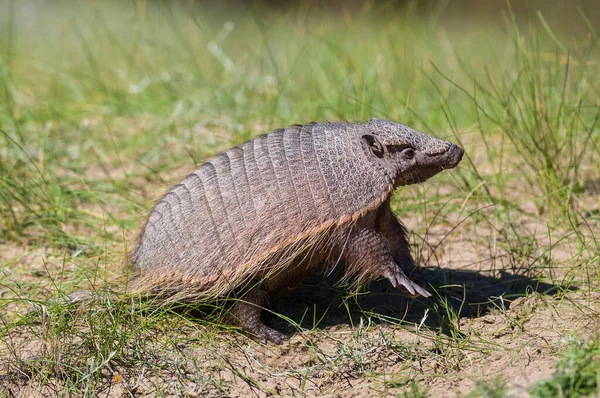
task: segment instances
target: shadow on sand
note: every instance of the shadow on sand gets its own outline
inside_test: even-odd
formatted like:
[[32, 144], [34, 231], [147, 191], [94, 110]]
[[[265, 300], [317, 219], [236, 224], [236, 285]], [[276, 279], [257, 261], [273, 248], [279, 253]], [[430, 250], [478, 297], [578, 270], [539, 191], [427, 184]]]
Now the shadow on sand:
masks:
[[[380, 280], [372, 283], [361, 294], [349, 294], [348, 290], [335, 285], [340, 277], [334, 275], [327, 277], [320, 275], [312, 275], [307, 278], [295, 289], [275, 300], [272, 307], [273, 311], [288, 317], [295, 323], [307, 329], [317, 328], [321, 329], [341, 324], [356, 325], [362, 317], [370, 316], [372, 321], [377, 323], [394, 322], [420, 323], [427, 309], [430, 309], [424, 324], [430, 328], [440, 330], [444, 333], [449, 333], [448, 309], [462, 317], [476, 318], [485, 315], [495, 308], [508, 309], [512, 301], [535, 292], [546, 295], [552, 295], [564, 287], [543, 282], [528, 277], [502, 272], [496, 277], [485, 276], [476, 271], [435, 268], [421, 268], [422, 275], [437, 290], [430, 299], [412, 299], [391, 286], [387, 280]], [[293, 327], [287, 321], [275, 315], [267, 314], [265, 322], [282, 331], [293, 332]]]

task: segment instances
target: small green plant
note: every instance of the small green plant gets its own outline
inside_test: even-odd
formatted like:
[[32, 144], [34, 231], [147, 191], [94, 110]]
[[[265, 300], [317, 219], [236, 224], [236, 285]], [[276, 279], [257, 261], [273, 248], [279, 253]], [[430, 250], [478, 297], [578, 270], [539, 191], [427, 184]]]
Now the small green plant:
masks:
[[600, 337], [584, 343], [578, 342], [572, 343], [565, 353], [562, 359], [558, 364], [558, 368], [552, 378], [537, 383], [529, 392], [535, 397], [572, 397], [589, 396], [598, 392], [598, 386], [600, 383]]
[[507, 386], [506, 381], [499, 376], [495, 376], [497, 377], [487, 380], [478, 380], [476, 383], [476, 388], [472, 391], [465, 397], [469, 398], [479, 397], [488, 398], [501, 398], [507, 396]]
[[398, 394], [398, 398], [424, 398], [428, 397], [428, 392], [426, 388], [422, 387], [419, 383], [415, 382], [410, 384], [410, 388], [406, 391], [401, 392], [403, 393]]

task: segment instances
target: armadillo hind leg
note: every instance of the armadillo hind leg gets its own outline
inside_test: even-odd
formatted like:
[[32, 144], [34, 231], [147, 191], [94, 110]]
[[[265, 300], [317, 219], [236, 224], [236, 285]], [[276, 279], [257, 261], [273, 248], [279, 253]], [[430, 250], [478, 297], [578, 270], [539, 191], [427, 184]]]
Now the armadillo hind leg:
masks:
[[259, 288], [254, 288], [245, 294], [231, 308], [226, 319], [227, 322], [240, 327], [245, 331], [258, 338], [265, 345], [269, 340], [277, 344], [281, 344], [290, 337], [289, 336], [265, 325], [261, 319], [262, 310], [268, 303], [268, 296], [266, 292]]
[[421, 273], [416, 266], [414, 261], [410, 253], [410, 249], [407, 237], [407, 231], [394, 215], [390, 207], [389, 198], [378, 210], [376, 225], [376, 230], [382, 234], [388, 241], [390, 245], [394, 259], [408, 277], [420, 286], [424, 288], [428, 285]]
[[430, 293], [409, 278], [404, 271], [396, 262], [393, 255], [392, 247], [386, 238], [374, 229], [357, 227], [351, 233], [348, 239], [344, 253], [344, 257], [346, 261], [349, 273], [360, 277], [372, 279], [381, 276], [386, 277], [394, 287], [404, 290], [412, 296], [415, 297], [420, 295], [424, 297], [431, 297]]

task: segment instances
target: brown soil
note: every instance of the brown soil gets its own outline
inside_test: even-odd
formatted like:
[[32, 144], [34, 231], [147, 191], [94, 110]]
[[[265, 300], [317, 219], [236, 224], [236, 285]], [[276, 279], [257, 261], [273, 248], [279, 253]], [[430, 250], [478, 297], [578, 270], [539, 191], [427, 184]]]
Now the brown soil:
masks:
[[[170, 394], [184, 393], [193, 396], [337, 396], [348, 397], [387, 396], [409, 391], [415, 381], [432, 396], [463, 396], [483, 382], [488, 383], [496, 379], [505, 381], [512, 396], [527, 396], [527, 388], [552, 374], [563, 347], [573, 338], [584, 338], [598, 330], [599, 297], [584, 287], [560, 297], [555, 286], [509, 272], [505, 268], [490, 266], [489, 255], [481, 262], [480, 247], [464, 236], [436, 251], [437, 260], [444, 268], [430, 267], [424, 270], [426, 277], [445, 294], [455, 311], [462, 305], [461, 316], [447, 324], [423, 304], [399, 295], [384, 281], [371, 284], [369, 293], [344, 301], [344, 290], [333, 286], [335, 275], [325, 279], [315, 276], [304, 282], [294, 294], [282, 297], [274, 305], [275, 311], [285, 314], [308, 330], [295, 335], [284, 346], [262, 345], [242, 335], [189, 322], [180, 328], [158, 332], [159, 337], [147, 343], [160, 357], [160, 366], [150, 366], [146, 369], [130, 369], [109, 361], [103, 370], [103, 391], [106, 396], [138, 395], [151, 396], [160, 391]], [[21, 364], [53, 355], [49, 336], [44, 336], [42, 325], [16, 330], [4, 338], [0, 353], [5, 365], [0, 369], [0, 379], [11, 380], [11, 392], [18, 396], [47, 395], [64, 392], [58, 378], [42, 384], [34, 379], [15, 377], [15, 370]], [[11, 243], [2, 243], [2, 262], [11, 259], [11, 272], [20, 282], [30, 282], [65, 269], [59, 257], [44, 249], [29, 250]], [[283, 330], [290, 329], [286, 322], [271, 315], [267, 322]], [[435, 229], [429, 232], [428, 239], [433, 246], [448, 232], [437, 234]], [[405, 320], [401, 323], [381, 321], [386, 316]], [[317, 317], [326, 316], [317, 326], [313, 324], [313, 308]], [[22, 313], [26, 308], [18, 306], [8, 308]], [[369, 321], [366, 315], [367, 311], [375, 315]], [[529, 293], [535, 285], [539, 293]], [[48, 294], [49, 289], [42, 289], [39, 294]], [[3, 289], [2, 296], [13, 296]]]

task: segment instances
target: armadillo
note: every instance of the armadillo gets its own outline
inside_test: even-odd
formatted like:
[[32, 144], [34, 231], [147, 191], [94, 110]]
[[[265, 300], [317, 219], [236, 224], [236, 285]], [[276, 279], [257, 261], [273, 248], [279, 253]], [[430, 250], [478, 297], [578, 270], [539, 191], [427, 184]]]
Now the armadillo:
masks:
[[294, 286], [307, 274], [314, 271], [328, 271], [343, 264], [343, 277], [361, 284], [382, 277], [412, 296], [430, 296], [410, 254], [407, 232], [390, 209], [390, 196], [396, 187], [423, 182], [443, 170], [454, 168], [462, 160], [463, 150], [454, 144], [417, 131], [407, 126], [389, 121], [372, 119], [365, 123], [330, 122], [295, 125], [268, 133], [230, 149], [203, 163], [200, 167], [171, 189], [156, 203], [139, 234], [129, 259], [137, 274], [130, 286], [131, 291], [143, 291], [176, 300], [207, 300], [234, 295], [239, 298], [230, 308], [226, 320], [264, 341], [269, 340], [280, 344], [288, 336], [262, 323], [261, 312], [277, 293]]

